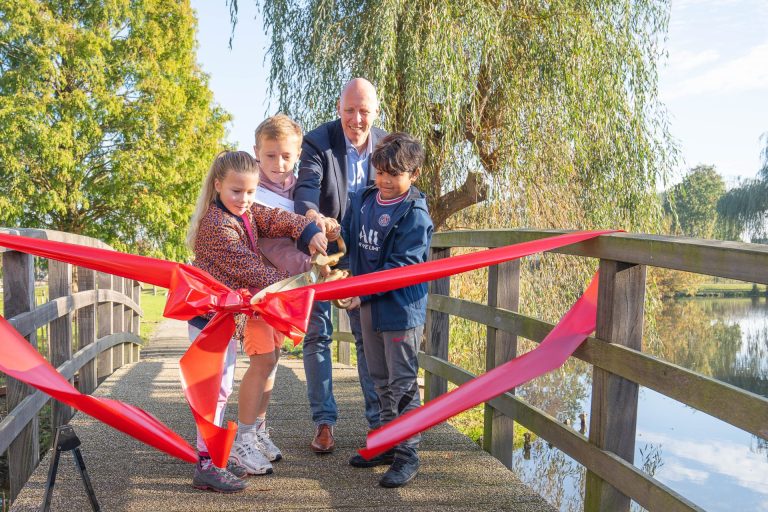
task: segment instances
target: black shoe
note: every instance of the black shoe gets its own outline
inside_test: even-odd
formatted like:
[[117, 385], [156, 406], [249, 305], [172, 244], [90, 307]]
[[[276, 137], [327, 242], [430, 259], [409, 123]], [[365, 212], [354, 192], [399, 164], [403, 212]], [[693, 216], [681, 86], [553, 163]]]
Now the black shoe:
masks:
[[419, 466], [419, 460], [418, 456], [404, 457], [398, 454], [395, 458], [392, 464], [379, 481], [379, 483], [382, 487], [391, 488], [399, 487], [404, 485], [414, 478], [418, 472]]
[[357, 468], [368, 468], [383, 465], [390, 465], [394, 462], [395, 456], [393, 449], [376, 456], [368, 460], [364, 458], [359, 454], [353, 455], [349, 460], [350, 465]]

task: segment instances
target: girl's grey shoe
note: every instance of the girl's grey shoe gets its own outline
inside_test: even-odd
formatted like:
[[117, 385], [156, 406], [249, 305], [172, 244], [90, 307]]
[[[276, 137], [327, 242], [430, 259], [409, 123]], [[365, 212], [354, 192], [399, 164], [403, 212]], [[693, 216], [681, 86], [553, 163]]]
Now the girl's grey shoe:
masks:
[[193, 479], [193, 485], [196, 489], [213, 491], [223, 493], [234, 493], [243, 491], [246, 487], [246, 483], [225, 469], [219, 468], [214, 465], [210, 458], [200, 458], [195, 467]]

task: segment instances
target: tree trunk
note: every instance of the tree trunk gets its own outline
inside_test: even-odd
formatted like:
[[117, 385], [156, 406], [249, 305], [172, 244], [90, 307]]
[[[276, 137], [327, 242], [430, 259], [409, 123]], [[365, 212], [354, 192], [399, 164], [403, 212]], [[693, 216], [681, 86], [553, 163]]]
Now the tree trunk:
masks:
[[465, 208], [483, 201], [487, 198], [489, 188], [481, 173], [475, 172], [468, 172], [466, 180], [462, 186], [430, 201], [430, 212], [436, 230], [442, 228], [445, 223], [452, 215]]

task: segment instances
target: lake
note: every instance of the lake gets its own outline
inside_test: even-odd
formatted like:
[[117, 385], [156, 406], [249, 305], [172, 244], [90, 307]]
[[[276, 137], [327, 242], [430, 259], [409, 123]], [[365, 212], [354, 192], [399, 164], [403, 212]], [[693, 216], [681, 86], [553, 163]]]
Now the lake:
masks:
[[[651, 390], [640, 387], [635, 464], [669, 487], [705, 509], [713, 511], [768, 511], [768, 442]], [[764, 298], [692, 299], [665, 302], [653, 326], [646, 322], [646, 333], [655, 330], [657, 336], [644, 336], [644, 351], [679, 365], [768, 397], [768, 302]], [[533, 439], [528, 448], [516, 449], [513, 462], [515, 473], [562, 511], [583, 511], [584, 468], [542, 439]], [[589, 418], [582, 427], [579, 415], [590, 411], [591, 372], [588, 364], [571, 359], [562, 369], [537, 379], [517, 390], [518, 396], [588, 434]], [[633, 503], [633, 511], [643, 509]]]

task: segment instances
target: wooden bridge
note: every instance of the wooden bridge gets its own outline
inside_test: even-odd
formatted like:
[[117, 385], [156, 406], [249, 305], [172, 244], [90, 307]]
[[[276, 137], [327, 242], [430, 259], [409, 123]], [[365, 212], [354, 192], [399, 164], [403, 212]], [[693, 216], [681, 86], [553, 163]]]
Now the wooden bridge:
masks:
[[[79, 413], [74, 419], [97, 495], [106, 510], [189, 510], [201, 506], [239, 509], [274, 508], [463, 509], [550, 510], [549, 506], [506, 470], [513, 458], [512, 433], [515, 421], [538, 435], [587, 468], [584, 510], [627, 511], [632, 500], [651, 511], [700, 510], [693, 497], [682, 497], [634, 465], [638, 386], [645, 386], [764, 439], [768, 439], [768, 399], [650, 356], [641, 351], [646, 266], [650, 265], [764, 284], [768, 283], [768, 246], [655, 236], [617, 234], [563, 248], [560, 253], [599, 259], [600, 277], [597, 332], [578, 349], [575, 356], [593, 366], [592, 403], [588, 438], [509, 392], [486, 405], [484, 447], [499, 463], [447, 425], [441, 425], [425, 435], [423, 470], [413, 484], [394, 491], [376, 488], [376, 470], [356, 470], [346, 465], [346, 458], [364, 441], [365, 427], [356, 373], [348, 366], [350, 333], [337, 332], [339, 363], [333, 368], [340, 408], [337, 452], [328, 457], [317, 457], [305, 447], [312, 433], [300, 361], [284, 360], [269, 413], [275, 438], [286, 454], [272, 476], [253, 479], [243, 495], [221, 496], [195, 492], [190, 488], [191, 467], [157, 452]], [[72, 291], [71, 269], [49, 261], [50, 303], [34, 309], [31, 257], [7, 251], [3, 256], [5, 314], [24, 335], [32, 338], [37, 328], [50, 324], [50, 358], [68, 378], [78, 372], [81, 390], [91, 390], [96, 380], [123, 366], [103, 382], [94, 393], [128, 401], [149, 410], [187, 438], [193, 439], [194, 427], [178, 383], [178, 357], [184, 346], [183, 324], [165, 323], [150, 356], [137, 363], [138, 284], [76, 269], [77, 291]], [[455, 315], [487, 326], [486, 364], [489, 369], [517, 355], [517, 336], [540, 342], [553, 325], [518, 314], [520, 262], [510, 262], [489, 269], [487, 305], [449, 297], [449, 278], [431, 283], [425, 350], [419, 358], [425, 373], [425, 400], [444, 394], [449, 382], [460, 384], [473, 377], [469, 372], [448, 362], [450, 318]], [[13, 495], [20, 489], [35, 461], [36, 414], [45, 400], [34, 394], [20, 401], [22, 386], [9, 382], [9, 414], [0, 425], [0, 439], [8, 450]], [[550, 236], [557, 232], [511, 231], [474, 231], [438, 233], [433, 240], [433, 258], [449, 257], [453, 247], [495, 247]], [[84, 510], [88, 508], [79, 479], [61, 470], [52, 510]], [[14, 503], [14, 510], [38, 509], [48, 463], [44, 460]], [[72, 340], [72, 315], [76, 311], [77, 353], [61, 340]], [[54, 425], [69, 418], [69, 412], [54, 406]], [[39, 232], [41, 236], [85, 243], [66, 234]]]

